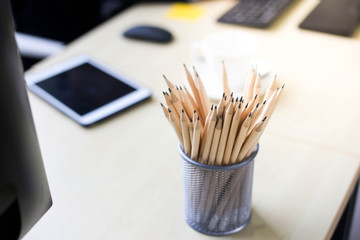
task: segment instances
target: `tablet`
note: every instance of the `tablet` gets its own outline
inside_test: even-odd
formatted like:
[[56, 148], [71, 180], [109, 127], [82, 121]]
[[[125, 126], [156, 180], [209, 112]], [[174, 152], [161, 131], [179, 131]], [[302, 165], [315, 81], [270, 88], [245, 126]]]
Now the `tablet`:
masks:
[[79, 56], [56, 65], [38, 73], [28, 75], [25, 79], [28, 87], [31, 91], [80, 124], [84, 126], [88, 126], [144, 100], [149, 98], [151, 94], [150, 90], [122, 73], [114, 70], [102, 63], [93, 59], [88, 56]]

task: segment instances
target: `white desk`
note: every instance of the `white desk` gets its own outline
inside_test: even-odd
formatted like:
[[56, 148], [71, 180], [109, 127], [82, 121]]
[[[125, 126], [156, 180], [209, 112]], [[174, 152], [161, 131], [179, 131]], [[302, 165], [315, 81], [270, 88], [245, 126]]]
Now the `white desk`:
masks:
[[[165, 16], [171, 4], [138, 5], [100, 26], [69, 45], [64, 52], [39, 64], [31, 71], [35, 71], [72, 56], [82, 53], [89, 54], [136, 79], [153, 90], [152, 100], [90, 128], [81, 127], [32, 94], [30, 100], [54, 203], [52, 207], [24, 239], [205, 239], [210, 238], [193, 230], [183, 221], [182, 206], [182, 172], [176, 137], [163, 115], [159, 102], [163, 102], [162, 90], [167, 89], [161, 74], [180, 84], [184, 75], [182, 64], [190, 61], [190, 44], [217, 30], [236, 29], [248, 31], [258, 38], [260, 47], [256, 55], [271, 63], [271, 67], [277, 71], [280, 83], [285, 82], [286, 87], [278, 106], [260, 142], [260, 151], [256, 159], [253, 195], [253, 216], [249, 225], [242, 231], [225, 239], [329, 239], [335, 228], [359, 177], [360, 171], [360, 149], [358, 145], [360, 137], [360, 112], [356, 107], [360, 81], [357, 68], [360, 60], [359, 28], [352, 39], [298, 29], [298, 25], [315, 5], [316, 1], [305, 0], [297, 2], [269, 31], [217, 23], [216, 19], [235, 3], [226, 1], [200, 3], [207, 13], [195, 22], [171, 20]], [[140, 23], [149, 23], [161, 25], [169, 29], [175, 36], [176, 40], [167, 46], [124, 39], [121, 34], [126, 28]]]

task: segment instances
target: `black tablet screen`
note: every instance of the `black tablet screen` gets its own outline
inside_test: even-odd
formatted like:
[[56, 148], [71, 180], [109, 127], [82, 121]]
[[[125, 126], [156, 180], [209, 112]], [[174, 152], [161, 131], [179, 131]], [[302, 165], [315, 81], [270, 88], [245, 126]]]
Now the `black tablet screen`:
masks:
[[80, 115], [84, 115], [131, 92], [135, 91], [136, 89], [108, 74], [88, 63], [85, 63], [60, 74], [51, 77], [37, 83], [37, 85]]

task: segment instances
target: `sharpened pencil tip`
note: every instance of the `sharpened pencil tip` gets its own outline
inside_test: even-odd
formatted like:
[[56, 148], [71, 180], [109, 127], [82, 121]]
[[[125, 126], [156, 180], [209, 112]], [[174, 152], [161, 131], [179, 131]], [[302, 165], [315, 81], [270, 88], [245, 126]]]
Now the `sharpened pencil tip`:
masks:
[[282, 88], [284, 88], [285, 84], [283, 84]]
[[191, 117], [190, 119], [190, 123], [194, 122], [193, 121]]
[[183, 112], [181, 113], [184, 113], [184, 109], [180, 110]]
[[168, 112], [171, 113], [170, 107], [169, 109], [168, 107]]
[[194, 113], [196, 113], [196, 110], [194, 110]]
[[260, 103], [257, 103], [256, 108], [258, 108]]
[[171, 93], [172, 92], [170, 88], [168, 88], [169, 92]]
[[200, 119], [199, 115], [197, 118], [198, 122]]
[[161, 102], [160, 104], [162, 108], [164, 106]]
[[251, 111], [248, 116], [249, 117], [251, 117], [252, 113], [251, 115]]
[[266, 115], [262, 121], [264, 122], [267, 118], [267, 117]]

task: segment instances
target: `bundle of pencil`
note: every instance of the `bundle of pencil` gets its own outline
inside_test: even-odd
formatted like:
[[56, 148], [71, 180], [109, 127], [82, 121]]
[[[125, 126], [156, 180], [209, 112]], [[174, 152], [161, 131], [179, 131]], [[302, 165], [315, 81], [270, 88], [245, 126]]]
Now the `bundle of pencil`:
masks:
[[227, 73], [223, 62], [223, 75], [222, 79], [223, 87], [223, 94], [218, 103], [212, 103], [208, 96], [198, 73], [193, 67], [193, 76], [184, 64], [185, 73], [187, 80], [192, 92], [192, 95], [185, 87], [181, 87], [176, 86], [164, 76], [165, 81], [168, 87], [168, 92], [163, 92], [167, 106], [161, 103], [162, 108], [166, 118], [174, 129], [184, 152], [187, 156], [194, 160], [204, 164], [215, 165], [228, 165], [237, 163], [243, 160], [253, 152], [273, 112], [284, 87], [276, 87], [276, 74], [263, 95], [261, 95], [261, 80], [256, 68], [251, 68], [248, 76], [246, 80], [242, 96], [235, 98], [229, 89]]

